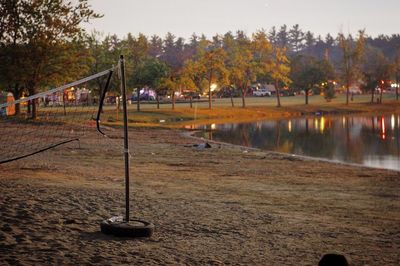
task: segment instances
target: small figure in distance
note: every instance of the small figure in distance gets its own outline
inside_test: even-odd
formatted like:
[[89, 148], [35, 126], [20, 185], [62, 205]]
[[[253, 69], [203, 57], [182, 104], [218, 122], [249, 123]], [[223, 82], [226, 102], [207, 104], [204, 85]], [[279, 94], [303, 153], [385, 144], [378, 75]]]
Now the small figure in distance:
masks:
[[338, 254], [325, 254], [321, 259], [318, 264], [318, 266], [349, 266], [349, 265], [345, 257], [345, 256]]

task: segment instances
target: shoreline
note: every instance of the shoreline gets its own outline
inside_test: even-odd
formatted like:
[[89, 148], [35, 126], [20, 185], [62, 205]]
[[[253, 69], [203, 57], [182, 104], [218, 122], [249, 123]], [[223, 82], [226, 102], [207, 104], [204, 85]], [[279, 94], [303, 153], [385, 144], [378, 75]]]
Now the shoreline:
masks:
[[[317, 114], [330, 115], [374, 114], [378, 115], [384, 113], [400, 113], [400, 102], [392, 100], [382, 104], [370, 103], [368, 102], [354, 103], [347, 105], [340, 103], [334, 103], [312, 104], [307, 105], [301, 104], [290, 104], [279, 107], [272, 105], [250, 105], [246, 108], [238, 107], [229, 107], [216, 104], [211, 110], [205, 107], [197, 108], [179, 107], [174, 110], [168, 109], [163, 109], [147, 108], [140, 111], [133, 110], [134, 106], [131, 105], [128, 114], [129, 127], [138, 128], [142, 127], [151, 128], [182, 128], [187, 125], [197, 125], [212, 124], [253, 122], [265, 120], [271, 120], [291, 118], [298, 118], [312, 116]], [[109, 126], [122, 126], [122, 121], [116, 119], [115, 110], [109, 109], [103, 114], [104, 118], [105, 124]]]
[[155, 224], [155, 234], [149, 239], [122, 239], [101, 234], [99, 225], [102, 220], [124, 213], [124, 176], [122, 139], [106, 139], [91, 129], [81, 140], [79, 148], [74, 142], [13, 163], [0, 165], [0, 211], [0, 261], [10, 264], [108, 264], [151, 265], [168, 264], [213, 265], [236, 264], [259, 265], [317, 265], [323, 254], [335, 252], [345, 255], [351, 265], [398, 265], [400, 240], [400, 172], [311, 160], [289, 155], [247, 148], [231, 144], [214, 144], [210, 149], [199, 149], [194, 146], [203, 142], [196, 138], [187, 136], [190, 132], [185, 130], [135, 127], [130, 130], [131, 172], [131, 204], [132, 218], [140, 218]]
[[219, 145], [223, 145], [236, 147], [245, 150], [250, 150], [254, 151], [265, 152], [279, 155], [284, 157], [285, 156], [294, 158], [294, 157], [306, 160], [309, 160], [318, 162], [322, 162], [341, 165], [354, 167], [367, 168], [381, 170], [386, 170], [400, 173], [400, 170], [386, 168], [382, 168], [365, 165], [354, 163], [345, 162], [336, 160], [332, 160], [319, 157], [315, 157], [304, 155], [294, 154], [275, 151], [269, 150], [264, 150], [260, 148], [243, 146], [243, 145], [234, 144], [226, 142], [213, 140], [204, 139], [204, 138], [192, 136], [197, 132], [199, 132], [202, 130], [192, 130], [188, 131], [184, 129], [182, 133], [183, 136], [192, 138], [196, 140], [201, 141], [204, 143], [214, 143]]

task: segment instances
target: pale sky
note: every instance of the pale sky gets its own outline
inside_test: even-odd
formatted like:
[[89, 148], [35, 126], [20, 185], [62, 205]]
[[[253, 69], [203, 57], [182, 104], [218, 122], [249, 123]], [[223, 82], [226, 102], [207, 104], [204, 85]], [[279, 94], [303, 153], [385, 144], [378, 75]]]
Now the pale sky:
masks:
[[122, 39], [129, 32], [135, 35], [141, 32], [148, 36], [156, 34], [163, 38], [168, 31], [177, 36], [187, 39], [194, 33], [199, 35], [203, 33], [208, 37], [218, 34], [223, 34], [229, 31], [243, 30], [249, 35], [262, 28], [269, 30], [273, 26], [279, 27], [285, 23], [289, 27], [298, 23], [303, 31], [309, 30], [317, 35], [325, 36], [328, 32], [335, 37], [338, 32], [355, 34], [359, 29], [365, 29], [368, 35], [375, 37], [379, 34], [400, 34], [400, 0], [265, 0], [90, 0], [89, 2], [95, 11], [104, 15], [104, 18], [97, 19], [84, 26], [88, 31], [95, 29], [106, 34], [116, 34]]

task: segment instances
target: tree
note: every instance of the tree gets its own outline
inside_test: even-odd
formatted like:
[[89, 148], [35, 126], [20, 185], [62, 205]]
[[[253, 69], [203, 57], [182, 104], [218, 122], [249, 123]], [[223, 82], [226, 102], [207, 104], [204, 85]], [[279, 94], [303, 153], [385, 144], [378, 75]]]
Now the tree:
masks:
[[157, 58], [161, 56], [163, 52], [163, 43], [162, 39], [158, 36], [156, 35], [154, 35], [150, 37], [148, 52], [151, 57]]
[[[87, 61], [88, 73], [90, 74], [94, 74], [109, 68], [113, 65], [115, 65], [119, 56], [122, 52], [120, 45], [120, 41], [116, 35], [111, 36], [109, 35], [105, 37], [101, 41], [102, 34], [94, 30], [88, 37], [87, 43], [89, 56], [90, 60]], [[96, 79], [92, 82], [97, 89], [95, 90], [100, 94], [105, 85], [107, 79]], [[110, 88], [117, 88], [117, 81], [115, 75], [111, 82]]]
[[[13, 63], [5, 67], [9, 69], [20, 67], [20, 72], [18, 78], [7, 81], [13, 84], [23, 83], [30, 95], [36, 94], [42, 86], [59, 83], [74, 79], [87, 70], [84, 63], [88, 57], [87, 51], [84, 47], [84, 30], [80, 27], [81, 23], [100, 16], [91, 10], [86, 0], [81, 0], [75, 6], [70, 2], [60, 0], [50, 1], [11, 0], [13, 1], [0, 1], [0, 10], [4, 10], [3, 17], [0, 21], [2, 51], [13, 51], [17, 53], [2, 53], [0, 60]], [[32, 103], [32, 118], [36, 118], [36, 104]], [[22, 61], [23, 65], [19, 66]]]
[[165, 88], [171, 93], [172, 99], [172, 110], [175, 106], [175, 92], [181, 88], [180, 77], [181, 72], [183, 67], [185, 58], [183, 57], [184, 42], [182, 38], [178, 38], [175, 42], [175, 36], [168, 32], [164, 40], [164, 53], [160, 56], [160, 60], [166, 63], [166, 65], [170, 68], [169, 75], [163, 82]]
[[328, 102], [332, 101], [330, 100], [335, 97], [335, 86], [334, 82], [330, 81], [324, 83], [324, 97]]
[[[148, 57], [142, 61], [137, 68], [137, 73], [135, 79], [136, 84], [141, 87], [147, 86], [154, 89], [155, 91], [160, 92], [162, 85], [163, 80], [168, 76], [169, 70], [168, 66], [156, 58]], [[158, 93], [157, 93], [156, 97], [157, 103], [157, 107], [159, 110], [159, 97]]]
[[[0, 10], [2, 15], [0, 17], [0, 59], [2, 63], [0, 65], [0, 83], [9, 90], [13, 92], [15, 98], [19, 99], [22, 95], [24, 89], [23, 78], [23, 66], [24, 64], [23, 59], [24, 55], [23, 47], [19, 43], [19, 39], [21, 38], [22, 30], [22, 23], [20, 16], [21, 5], [14, 1], [0, 0]], [[16, 104], [16, 114], [20, 114], [20, 105]]]
[[[229, 46], [228, 53], [227, 68], [228, 66], [230, 84], [241, 91], [242, 103], [242, 107], [245, 108], [246, 106], [245, 99], [248, 89], [252, 82], [256, 80], [258, 68], [257, 64], [254, 57], [254, 51], [257, 46], [260, 46], [264, 43], [261, 43], [261, 35], [257, 34], [257, 37], [260, 37], [259, 42], [255, 43], [250, 40], [244, 35], [239, 32], [238, 33], [235, 40]], [[265, 33], [263, 35], [264, 41], [268, 42]], [[255, 34], [252, 38], [256, 38]], [[260, 60], [261, 63], [261, 57]]]
[[208, 91], [209, 109], [212, 109], [212, 90], [213, 92], [212, 84], [218, 83], [221, 87], [229, 82], [227, 82], [228, 73], [225, 67], [225, 61], [227, 57], [225, 52], [221, 47], [216, 49], [212, 49], [205, 52], [198, 60], [200, 65], [199, 69], [203, 69], [204, 72], [202, 73], [204, 78], [208, 83]]
[[295, 24], [289, 31], [289, 38], [293, 52], [298, 53], [304, 46], [303, 42], [304, 40], [304, 34], [301, 30], [298, 24]]
[[147, 60], [149, 51], [149, 44], [146, 36], [140, 33], [137, 38], [133, 36], [129, 33], [125, 42], [126, 57], [127, 61], [126, 65], [127, 85], [138, 89], [136, 90], [137, 98], [137, 111], [140, 112], [140, 90], [143, 85], [141, 78], [143, 76], [140, 72], [142, 71], [145, 60]]
[[304, 36], [304, 48], [302, 54], [312, 55], [316, 52], [315, 51], [316, 40], [313, 33], [309, 31], [307, 31]]
[[289, 35], [287, 31], [287, 26], [284, 24], [280, 29], [278, 33], [277, 34], [277, 39], [276, 44], [281, 48], [289, 48]]
[[[191, 60], [187, 60], [181, 73], [181, 74], [184, 78], [186, 86], [186, 88], [192, 88], [193, 91], [198, 90], [198, 91], [202, 91], [202, 85], [205, 79], [205, 72], [206, 74], [205, 66], [200, 64], [200, 62], [198, 61]], [[190, 107], [192, 107], [192, 98], [190, 95]], [[187, 84], [190, 83], [189, 85]]]
[[374, 97], [376, 88], [379, 87], [380, 89], [380, 95], [379, 102], [382, 102], [383, 91], [387, 82], [390, 78], [392, 70], [392, 66], [384, 55], [381, 50], [373, 47], [367, 47], [366, 52], [366, 60], [362, 68], [364, 79], [363, 89], [371, 91], [371, 102], [374, 102]]
[[364, 31], [359, 31], [359, 36], [355, 44], [350, 34], [347, 38], [342, 34], [339, 34], [338, 39], [339, 37], [339, 46], [342, 52], [341, 69], [340, 68], [341, 77], [345, 85], [346, 89], [346, 105], [350, 104], [349, 103], [349, 91], [350, 87], [359, 77], [359, 72], [361, 60], [364, 52], [364, 46], [365, 40], [364, 35]]
[[300, 55], [293, 59], [292, 64], [291, 74], [290, 76], [293, 82], [292, 85], [299, 90], [304, 90], [305, 94], [305, 104], [308, 104], [308, 97], [311, 90], [315, 87], [320, 87], [322, 82], [323, 86], [328, 86], [330, 82], [334, 79], [334, 70], [332, 65], [328, 61], [324, 60], [317, 60], [316, 58], [309, 56], [304, 56]]
[[397, 48], [396, 54], [393, 61], [393, 72], [395, 77], [396, 85], [396, 100], [399, 100], [399, 95], [400, 77], [400, 47], [398, 50]]
[[277, 41], [277, 33], [276, 28], [274, 25], [269, 32], [268, 34], [268, 38], [270, 42], [274, 45], [276, 45]]
[[286, 48], [275, 47], [274, 52], [274, 57], [272, 61], [271, 71], [270, 75], [272, 79], [275, 83], [276, 94], [277, 100], [277, 107], [281, 107], [279, 85], [282, 84], [289, 84], [291, 81], [289, 77], [290, 70], [290, 66], [289, 64], [290, 62], [286, 55]]

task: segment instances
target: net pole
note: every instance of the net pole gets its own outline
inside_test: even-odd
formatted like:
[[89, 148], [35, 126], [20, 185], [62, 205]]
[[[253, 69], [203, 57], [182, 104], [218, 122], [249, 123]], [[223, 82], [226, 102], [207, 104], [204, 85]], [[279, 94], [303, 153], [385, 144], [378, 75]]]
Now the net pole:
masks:
[[127, 112], [126, 95], [126, 91], [125, 68], [125, 63], [123, 55], [120, 55], [120, 60], [121, 82], [122, 100], [123, 108], [123, 112], [124, 134], [124, 150], [125, 172], [125, 201], [126, 208], [125, 221], [129, 223], [129, 206], [130, 208], [129, 199], [129, 155], [128, 132], [128, 123]]

